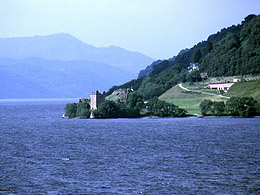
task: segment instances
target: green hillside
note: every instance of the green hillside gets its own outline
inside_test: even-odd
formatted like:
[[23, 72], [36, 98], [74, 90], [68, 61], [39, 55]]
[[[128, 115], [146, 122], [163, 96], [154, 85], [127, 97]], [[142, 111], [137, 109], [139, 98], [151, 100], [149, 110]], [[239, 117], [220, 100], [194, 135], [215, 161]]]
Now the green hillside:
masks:
[[[239, 75], [258, 74], [260, 73], [260, 24], [260, 15], [248, 15], [241, 24], [230, 26], [232, 27], [225, 28], [215, 34], [209, 36], [207, 40], [200, 42], [193, 47], [180, 53], [174, 60], [165, 60], [160, 63], [153, 66], [152, 68], [152, 72], [147, 76], [130, 81], [122, 85], [112, 87], [108, 92], [109, 96], [115, 89], [124, 88], [124, 89], [132, 87], [134, 90], [139, 92], [148, 100], [159, 96], [180, 82], [184, 83], [187, 82], [194, 82], [202, 80], [200, 73], [207, 73], [208, 76], [213, 77], [218, 77]], [[198, 69], [189, 73], [188, 68], [191, 63], [197, 63]]]
[[202, 98], [207, 97], [207, 95], [199, 93], [192, 92], [181, 89], [178, 85], [177, 85], [173, 87], [164, 93], [160, 96], [159, 95], [159, 99], [165, 100], [165, 99], [169, 100], [174, 99], [187, 99]]
[[[207, 40], [200, 42], [193, 47], [180, 53], [173, 59], [165, 60], [152, 66], [152, 71], [146, 76], [128, 82], [122, 85], [112, 87], [108, 92], [108, 96], [116, 89], [123, 88], [121, 89], [132, 88], [142, 94], [145, 100], [150, 100], [156, 97], [167, 102], [172, 103], [187, 110], [189, 114], [200, 114], [200, 110], [199, 106], [202, 101], [206, 99], [213, 101], [225, 101], [229, 98], [224, 98], [216, 95], [216, 91], [212, 91], [203, 87], [208, 83], [220, 83], [233, 82], [233, 79], [241, 79], [248, 75], [252, 78], [260, 73], [260, 15], [248, 15], [241, 24], [231, 26], [223, 29], [215, 34], [209, 36]], [[252, 96], [260, 102], [260, 81], [239, 83], [232, 86], [230, 90], [226, 95], [231, 97], [235, 96], [239, 97]], [[192, 91], [182, 90], [177, 84], [182, 82], [184, 87]], [[200, 85], [192, 85], [192, 83], [197, 83], [203, 81]], [[204, 78], [201, 77], [201, 73], [203, 73]]]
[[[210, 95], [199, 93], [192, 92], [186, 91], [182, 89], [177, 85], [176, 85], [164, 93], [160, 96], [159, 97], [160, 100], [163, 100], [167, 102], [172, 103], [188, 111], [189, 114], [201, 114], [200, 107], [199, 109], [199, 105], [204, 99], [208, 99], [214, 101], [225, 101], [228, 99], [226, 98], [222, 98], [218, 96], [214, 95]], [[200, 86], [201, 85], [196, 86], [199, 88]]]
[[260, 102], [260, 80], [255, 80], [257, 81], [239, 82], [234, 84], [228, 91], [226, 95], [230, 97], [236, 96], [237, 97], [252, 97], [258, 101], [259, 104]]
[[115, 101], [119, 98], [117, 95], [114, 95], [112, 94], [108, 96], [107, 95], [106, 100]]

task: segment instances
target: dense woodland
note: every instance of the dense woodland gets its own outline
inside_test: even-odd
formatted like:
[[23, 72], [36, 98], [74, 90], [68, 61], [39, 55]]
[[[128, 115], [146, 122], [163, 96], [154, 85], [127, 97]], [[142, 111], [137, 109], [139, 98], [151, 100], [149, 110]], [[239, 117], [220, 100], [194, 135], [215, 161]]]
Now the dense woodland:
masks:
[[[248, 15], [241, 24], [231, 26], [231, 27], [222, 29], [222, 30], [208, 37], [207, 41], [203, 41], [188, 50], [179, 54], [173, 59], [165, 60], [158, 64], [152, 66], [152, 72], [148, 75], [128, 82], [122, 85], [112, 87], [107, 94], [111, 94], [115, 89], [122, 88], [129, 88], [131, 87], [141, 93], [145, 99], [150, 99], [154, 97], [157, 97], [175, 85], [180, 82], [190, 82], [199, 81], [201, 78], [199, 73], [207, 73], [208, 76], [229, 76], [238, 75], [255, 74], [260, 73], [260, 15]], [[195, 71], [189, 73], [187, 69], [190, 63], [198, 63], [199, 70]]]

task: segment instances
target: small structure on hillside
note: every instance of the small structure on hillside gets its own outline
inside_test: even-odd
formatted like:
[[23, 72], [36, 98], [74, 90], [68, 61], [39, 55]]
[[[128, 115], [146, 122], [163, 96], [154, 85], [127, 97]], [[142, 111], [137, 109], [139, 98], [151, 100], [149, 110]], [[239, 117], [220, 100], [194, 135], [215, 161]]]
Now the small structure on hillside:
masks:
[[121, 88], [114, 90], [112, 94], [115, 95], [119, 95], [127, 93], [125, 92], [127, 91]]
[[121, 95], [125, 95], [129, 93], [134, 91], [132, 87], [131, 88], [127, 88], [126, 90], [121, 88], [114, 90], [112, 94], [115, 95], [120, 96]]
[[113, 90], [115, 91], [111, 94], [118, 96], [119, 96], [119, 99], [121, 99], [117, 101], [122, 103], [123, 101], [123, 99], [127, 98], [129, 93], [133, 92], [134, 91], [132, 87], [130, 88], [125, 89], [127, 90], [120, 88], [116, 90]]
[[96, 92], [92, 92], [90, 96], [90, 109], [93, 110], [97, 109], [99, 105], [105, 101], [105, 98], [106, 96], [104, 91], [102, 94], [98, 92], [98, 89]]
[[188, 72], [191, 72], [195, 70], [199, 70], [198, 63], [190, 63], [189, 67], [188, 68]]
[[233, 79], [234, 84], [236, 82], [240, 82], [242, 80], [240, 79], [237, 78]]
[[206, 87], [212, 90], [219, 90], [217, 91], [224, 90], [222, 91], [227, 92], [229, 89], [234, 83], [224, 83], [220, 84], [210, 84]]
[[207, 72], [203, 72], [201, 73], [200, 74], [201, 78], [204, 79], [208, 78], [208, 76]]

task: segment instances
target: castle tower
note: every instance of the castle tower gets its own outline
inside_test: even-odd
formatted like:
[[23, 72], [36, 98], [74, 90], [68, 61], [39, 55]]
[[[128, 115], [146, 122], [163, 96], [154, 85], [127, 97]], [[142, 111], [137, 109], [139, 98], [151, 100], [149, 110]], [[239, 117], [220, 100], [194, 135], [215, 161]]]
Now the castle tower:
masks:
[[102, 94], [98, 92], [98, 89], [96, 92], [92, 92], [90, 96], [90, 109], [93, 110], [97, 109], [100, 104], [105, 101], [105, 92], [102, 93]]

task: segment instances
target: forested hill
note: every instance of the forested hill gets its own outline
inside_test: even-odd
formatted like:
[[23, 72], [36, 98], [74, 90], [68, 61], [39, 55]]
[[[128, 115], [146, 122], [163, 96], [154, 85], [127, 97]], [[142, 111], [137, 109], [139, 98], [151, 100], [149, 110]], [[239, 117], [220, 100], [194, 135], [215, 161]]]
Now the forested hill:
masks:
[[[155, 97], [157, 97], [173, 86], [180, 82], [192, 81], [201, 79], [200, 77], [200, 73], [207, 73], [208, 76], [229, 76], [236, 75], [255, 74], [260, 73], [260, 15], [248, 15], [241, 24], [231, 26], [231, 27], [223, 29], [215, 34], [209, 36], [207, 40], [198, 43], [187, 51], [176, 56], [175, 61], [165, 60], [160, 63], [153, 66], [152, 68], [152, 72], [147, 76], [133, 80], [120, 86], [114, 86], [108, 91], [108, 95], [118, 88], [128, 88], [132, 87], [143, 94], [145, 98], [149, 99]], [[190, 72], [188, 70], [190, 63], [198, 63], [199, 70]]]

